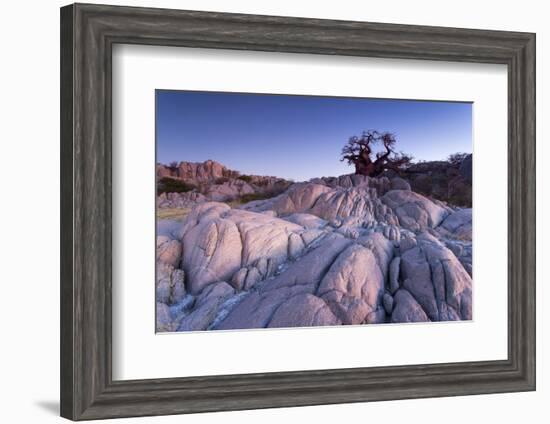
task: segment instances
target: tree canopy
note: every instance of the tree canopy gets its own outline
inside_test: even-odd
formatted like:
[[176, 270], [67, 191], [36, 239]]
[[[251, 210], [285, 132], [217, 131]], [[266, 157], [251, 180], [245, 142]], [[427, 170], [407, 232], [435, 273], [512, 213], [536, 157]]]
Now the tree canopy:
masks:
[[341, 161], [346, 161], [350, 165], [354, 165], [356, 174], [364, 175], [372, 177], [378, 176], [386, 170], [393, 170], [398, 172], [406, 167], [412, 161], [412, 156], [406, 154], [402, 152], [395, 152], [396, 138], [394, 134], [389, 132], [380, 132], [376, 130], [368, 130], [362, 132], [361, 136], [354, 136], [350, 137], [347, 143], [343, 148], [341, 154]]

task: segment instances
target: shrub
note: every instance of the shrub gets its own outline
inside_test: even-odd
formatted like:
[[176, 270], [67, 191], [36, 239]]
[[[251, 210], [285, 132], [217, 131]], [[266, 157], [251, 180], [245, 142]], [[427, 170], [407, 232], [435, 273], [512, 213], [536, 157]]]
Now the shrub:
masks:
[[217, 177], [214, 182], [219, 185], [223, 184], [229, 181], [229, 178], [227, 177]]
[[259, 180], [256, 184], [257, 186], [262, 187], [266, 187], [268, 186], [270, 181], [267, 179], [262, 179], [264, 180]]
[[175, 193], [188, 192], [194, 190], [196, 187], [192, 184], [186, 183], [186, 182], [168, 177], [164, 177], [157, 181], [157, 195], [163, 193]]
[[261, 200], [267, 199], [271, 197], [269, 194], [261, 193], [251, 193], [249, 194], [245, 194], [241, 196], [240, 195], [239, 202], [242, 203], [247, 203], [252, 201]]
[[448, 159], [447, 159], [450, 164], [454, 166], [459, 166], [462, 162], [468, 155], [467, 153], [459, 152], [449, 155]]
[[247, 183], [251, 183], [253, 178], [249, 175], [241, 175], [237, 178]]

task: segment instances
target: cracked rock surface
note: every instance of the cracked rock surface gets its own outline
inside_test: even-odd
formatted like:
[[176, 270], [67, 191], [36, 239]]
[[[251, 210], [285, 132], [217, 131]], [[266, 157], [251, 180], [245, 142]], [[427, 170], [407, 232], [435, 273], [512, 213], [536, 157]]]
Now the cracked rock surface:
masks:
[[418, 322], [464, 320], [472, 320], [472, 210], [454, 208], [411, 191], [409, 184], [400, 178], [371, 178], [358, 175], [316, 179], [306, 183], [295, 183], [277, 197], [250, 202], [237, 209], [220, 202], [197, 201], [188, 215], [169, 232], [164, 231], [157, 239], [157, 331], [190, 331]]

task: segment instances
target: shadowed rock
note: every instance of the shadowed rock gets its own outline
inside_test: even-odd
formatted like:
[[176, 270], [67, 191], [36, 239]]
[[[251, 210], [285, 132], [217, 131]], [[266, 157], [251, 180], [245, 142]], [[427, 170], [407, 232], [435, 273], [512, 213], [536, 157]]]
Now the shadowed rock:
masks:
[[313, 295], [309, 294], [298, 294], [280, 305], [274, 313], [267, 327], [301, 327], [314, 326], [337, 325], [342, 323], [331, 311], [331, 310], [324, 301]]
[[168, 304], [176, 303], [182, 300], [186, 293], [184, 282], [184, 271], [180, 269], [177, 269], [170, 265], [165, 263], [159, 262], [156, 270], [157, 274], [156, 295], [156, 300]]
[[219, 282], [210, 285], [204, 289], [202, 293], [197, 298], [193, 311], [181, 320], [178, 327], [177, 331], [193, 331], [206, 330], [216, 317], [218, 313], [220, 306], [236, 292], [230, 285], [225, 282]]
[[182, 251], [182, 247], [181, 243], [177, 240], [171, 239], [167, 236], [157, 236], [157, 262], [160, 262], [171, 265], [173, 267], [177, 267], [181, 260]]
[[161, 193], [157, 198], [157, 206], [159, 209], [170, 208], [190, 208], [200, 203], [204, 203], [208, 200], [203, 194], [195, 192], [185, 192], [179, 193], [173, 192], [175, 193]]
[[375, 256], [372, 251], [358, 244], [353, 244], [340, 254], [338, 258], [322, 280], [317, 293], [329, 306], [335, 315], [345, 324], [359, 324], [365, 322], [369, 314], [377, 310], [380, 304], [384, 289], [384, 277], [381, 271], [381, 266], [388, 266], [384, 264], [378, 264]]
[[471, 207], [466, 209], [462, 209], [455, 211], [445, 218], [439, 227], [443, 236], [446, 236], [462, 240], [472, 240], [472, 211]]
[[391, 317], [391, 322], [397, 323], [420, 322], [426, 322], [430, 321], [423, 309], [410, 293], [406, 289], [401, 289], [395, 294], [394, 298], [393, 311]]
[[401, 273], [403, 280], [403, 287], [407, 289], [421, 306], [431, 320], [437, 321], [458, 320], [472, 320], [472, 282], [471, 278], [454, 254], [433, 236], [427, 233], [422, 233], [417, 238], [417, 246], [410, 249], [403, 253], [401, 259]]

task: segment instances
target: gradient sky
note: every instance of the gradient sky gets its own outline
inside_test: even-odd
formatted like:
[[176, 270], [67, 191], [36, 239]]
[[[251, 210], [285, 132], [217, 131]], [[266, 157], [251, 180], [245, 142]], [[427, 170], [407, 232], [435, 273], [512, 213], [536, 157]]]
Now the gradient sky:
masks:
[[396, 150], [413, 155], [415, 160], [442, 160], [456, 152], [472, 153], [472, 103], [466, 103], [306, 96], [266, 95], [230, 93], [175, 91], [157, 90], [157, 162], [168, 164], [173, 161], [201, 162], [212, 159], [244, 174], [271, 175], [301, 181], [320, 176], [335, 176], [354, 172], [354, 168], [339, 160], [341, 149], [350, 137], [368, 129], [393, 132], [397, 139]]

